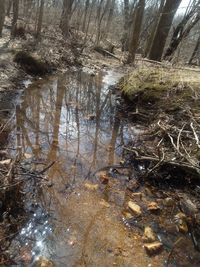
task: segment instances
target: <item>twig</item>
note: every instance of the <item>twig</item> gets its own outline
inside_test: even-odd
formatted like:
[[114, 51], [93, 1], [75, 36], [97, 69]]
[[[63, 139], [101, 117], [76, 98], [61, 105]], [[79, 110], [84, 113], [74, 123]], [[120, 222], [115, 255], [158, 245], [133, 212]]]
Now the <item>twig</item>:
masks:
[[43, 174], [55, 164], [55, 161], [54, 161], [51, 163], [41, 171], [40, 170], [39, 174]]
[[131, 149], [123, 146], [123, 150], [124, 149], [135, 154], [138, 158], [139, 155], [138, 150], [137, 149], [132, 147]]
[[162, 150], [162, 158], [156, 163], [154, 167], [147, 171], [147, 174], [146, 172], [145, 177], [148, 177], [150, 173], [151, 173], [161, 165], [164, 160], [165, 155], [163, 149]]
[[197, 134], [195, 130], [192, 122], [191, 122], [190, 126], [192, 130], [196, 141], [196, 146], [197, 144], [198, 148], [200, 148], [199, 139]]
[[183, 238], [181, 237], [177, 239], [173, 245], [171, 250], [168, 255], [166, 266], [168, 267], [170, 258], [171, 257], [174, 250], [176, 246]]
[[[189, 170], [193, 171], [194, 173], [194, 171], [199, 174], [200, 174], [200, 168], [196, 166], [187, 164], [188, 163], [182, 162], [178, 162], [172, 161], [164, 160], [163, 159], [162, 164], [172, 165], [177, 167], [186, 168]], [[155, 157], [147, 156], [142, 156], [134, 158], [137, 160], [156, 161], [160, 161], [160, 159]]]
[[177, 149], [180, 154], [180, 149], [179, 151], [180, 145], [180, 140], [181, 134], [186, 124], [185, 123], [179, 132], [177, 140]]

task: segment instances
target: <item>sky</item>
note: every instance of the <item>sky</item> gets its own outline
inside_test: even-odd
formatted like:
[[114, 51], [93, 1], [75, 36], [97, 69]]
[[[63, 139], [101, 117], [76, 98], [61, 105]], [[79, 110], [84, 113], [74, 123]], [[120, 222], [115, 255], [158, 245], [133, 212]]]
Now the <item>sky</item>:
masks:
[[182, 1], [179, 7], [179, 12], [181, 13], [185, 11], [187, 7], [188, 3], [189, 5], [190, 0], [182, 0]]

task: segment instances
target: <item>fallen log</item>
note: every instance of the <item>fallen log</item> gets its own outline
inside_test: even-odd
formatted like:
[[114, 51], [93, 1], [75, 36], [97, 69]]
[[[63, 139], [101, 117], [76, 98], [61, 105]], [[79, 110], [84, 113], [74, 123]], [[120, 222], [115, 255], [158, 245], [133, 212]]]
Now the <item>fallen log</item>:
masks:
[[94, 50], [99, 53], [103, 55], [104, 56], [110, 56], [120, 61], [120, 58], [119, 58], [112, 53], [103, 48], [99, 46], [95, 46], [97, 47], [94, 47]]

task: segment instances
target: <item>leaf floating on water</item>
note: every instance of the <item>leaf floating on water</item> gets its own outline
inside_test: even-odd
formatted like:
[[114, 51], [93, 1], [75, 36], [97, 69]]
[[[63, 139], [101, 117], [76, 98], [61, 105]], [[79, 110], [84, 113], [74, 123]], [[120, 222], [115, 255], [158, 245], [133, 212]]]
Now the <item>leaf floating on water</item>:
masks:
[[3, 166], [9, 166], [11, 163], [11, 159], [8, 159], [0, 161], [0, 165]]
[[54, 267], [53, 263], [46, 258], [47, 257], [41, 256], [40, 256], [39, 260], [36, 264], [36, 267]]
[[85, 183], [85, 187], [90, 190], [97, 190], [98, 188], [98, 184]]
[[146, 226], [144, 231], [143, 238], [142, 237], [143, 241], [148, 242], [154, 242], [156, 239], [156, 237], [151, 227], [147, 226]]
[[32, 155], [28, 153], [24, 153], [24, 155], [25, 159], [29, 159], [32, 158]]
[[129, 201], [128, 204], [128, 206], [132, 212], [136, 215], [141, 215], [142, 212], [140, 206], [135, 203], [131, 201]]
[[30, 263], [31, 265], [32, 260], [32, 256], [31, 251], [29, 247], [25, 246], [26, 247], [22, 247], [20, 251], [20, 255], [23, 262], [27, 267]]
[[110, 205], [107, 201], [106, 202], [103, 198], [100, 202], [101, 205], [107, 208], [111, 207], [110, 206]]
[[159, 210], [160, 210], [160, 209], [159, 205], [155, 202], [152, 202], [148, 204], [148, 211], [155, 212]]
[[100, 180], [102, 184], [108, 184], [109, 180], [109, 177], [105, 174], [101, 174], [100, 176]]
[[145, 244], [144, 247], [149, 255], [154, 255], [160, 252], [161, 252], [162, 247], [162, 243], [158, 242], [153, 242], [155, 243]]
[[183, 233], [184, 233], [184, 234], [188, 232], [187, 219], [187, 217], [184, 213], [180, 212], [177, 214], [176, 214], [174, 218], [176, 223], [178, 227], [178, 230]]

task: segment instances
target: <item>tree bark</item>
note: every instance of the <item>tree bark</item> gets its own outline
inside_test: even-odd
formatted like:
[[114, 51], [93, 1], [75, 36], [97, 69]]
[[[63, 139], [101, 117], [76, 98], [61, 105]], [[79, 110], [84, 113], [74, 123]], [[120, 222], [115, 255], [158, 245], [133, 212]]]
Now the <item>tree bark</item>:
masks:
[[[172, 36], [169, 46], [166, 51], [164, 57], [164, 59], [166, 59], [170, 61], [172, 58], [174, 53], [178, 47], [182, 40], [188, 36], [192, 28], [197, 24], [200, 19], [200, 14], [197, 13], [196, 16], [192, 16], [194, 15], [192, 11], [191, 13], [184, 17], [183, 19], [178, 25], [175, 29]], [[191, 18], [191, 22], [189, 24], [188, 22]], [[186, 25], [186, 29], [185, 27]], [[197, 11], [198, 13], [198, 10]]]
[[10, 13], [12, 5], [12, 0], [8, 0], [8, 3], [6, 13], [7, 16], [10, 17]]
[[181, 0], [166, 0], [166, 1], [159, 19], [155, 34], [153, 40], [149, 55], [149, 59], [159, 61], [161, 61], [162, 56], [166, 42], [169, 33], [173, 20], [175, 14], [181, 2]]
[[191, 57], [189, 61], [189, 64], [193, 64], [192, 63], [197, 56], [200, 51], [200, 34], [197, 41], [197, 42]]
[[5, 17], [5, 0], [0, 0], [0, 37], [2, 37], [2, 33]]
[[82, 31], [84, 32], [86, 28], [86, 22], [88, 14], [89, 7], [90, 3], [90, 0], [86, 0], [85, 5], [84, 18], [83, 17]]
[[146, 56], [144, 57], [148, 56], [151, 48], [154, 36], [154, 34], [156, 30], [158, 24], [159, 18], [159, 14], [161, 14], [163, 7], [165, 3], [165, 0], [161, 0], [160, 7], [159, 5], [158, 15], [156, 11], [156, 15], [155, 22], [153, 24], [152, 28], [151, 33], [147, 41], [144, 55]]
[[37, 39], [40, 38], [42, 26], [43, 17], [44, 9], [44, 0], [41, 0], [40, 3], [39, 17], [38, 20], [36, 33], [36, 37]]
[[110, 3], [109, 14], [108, 12], [108, 17], [105, 29], [106, 29], [105, 37], [106, 39], [106, 37], [110, 31], [110, 29], [113, 17], [115, 4], [115, 0], [112, 0]]
[[15, 34], [17, 26], [17, 22], [19, 14], [19, 0], [15, 0], [14, 2], [13, 0], [13, 15], [12, 22], [11, 33], [11, 37], [14, 38], [15, 36]]
[[140, 0], [137, 5], [136, 8], [132, 29], [130, 37], [129, 52], [127, 63], [131, 63], [134, 62], [135, 58], [136, 51], [138, 47], [139, 40], [142, 24], [144, 12], [145, 6], [145, 0]]
[[97, 8], [97, 20], [96, 18], [97, 24], [96, 26], [97, 30], [95, 44], [98, 45], [100, 41], [101, 35], [101, 24], [104, 14], [103, 15], [104, 11], [102, 11], [103, 9], [104, 0], [100, 0], [100, 1]]
[[70, 19], [72, 11], [72, 7], [74, 0], [63, 0], [63, 8], [61, 17], [60, 26], [61, 29], [63, 34], [65, 37], [69, 37], [70, 31], [69, 32], [70, 28]]
[[129, 0], [124, 0], [124, 33], [122, 39], [122, 51], [128, 51], [128, 32], [129, 16]]

